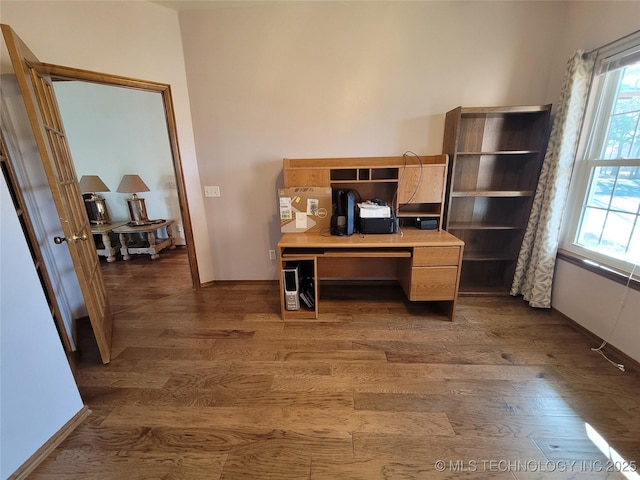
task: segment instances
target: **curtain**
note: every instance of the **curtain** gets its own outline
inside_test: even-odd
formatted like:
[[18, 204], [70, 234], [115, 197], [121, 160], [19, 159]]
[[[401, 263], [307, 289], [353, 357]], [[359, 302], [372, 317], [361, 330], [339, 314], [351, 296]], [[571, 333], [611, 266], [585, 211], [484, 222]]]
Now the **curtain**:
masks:
[[553, 276], [563, 213], [565, 206], [580, 133], [597, 53], [586, 54], [583, 50], [578, 50], [569, 61], [565, 78], [552, 127], [549, 141], [524, 238], [518, 259], [515, 274], [510, 293], [514, 296], [522, 294], [525, 301], [529, 302], [530, 306], [540, 308], [550, 308]]

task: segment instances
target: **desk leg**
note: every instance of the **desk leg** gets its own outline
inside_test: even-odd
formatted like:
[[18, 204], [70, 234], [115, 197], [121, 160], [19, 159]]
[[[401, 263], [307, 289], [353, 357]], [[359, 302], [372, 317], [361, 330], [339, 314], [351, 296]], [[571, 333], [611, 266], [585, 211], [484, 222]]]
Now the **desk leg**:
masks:
[[127, 261], [131, 258], [128, 252], [126, 240], [126, 234], [120, 232], [119, 236], [121, 247], [121, 253], [123, 257], [123, 260]]
[[116, 259], [115, 255], [114, 257], [115, 250], [112, 245], [109, 233], [102, 233], [102, 241], [105, 248], [106, 253], [107, 251], [107, 256], [106, 260], [109, 264], [110, 263], [114, 262]]
[[154, 232], [149, 230], [148, 234], [148, 238], [149, 248], [152, 254], [151, 255], [151, 260], [155, 260], [159, 258], [159, 254], [157, 253], [156, 246], [156, 237]]

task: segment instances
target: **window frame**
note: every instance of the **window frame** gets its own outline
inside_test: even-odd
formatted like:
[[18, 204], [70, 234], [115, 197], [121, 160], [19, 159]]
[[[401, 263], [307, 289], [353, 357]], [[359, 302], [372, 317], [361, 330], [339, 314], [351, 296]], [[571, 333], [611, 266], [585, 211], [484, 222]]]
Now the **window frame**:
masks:
[[[607, 87], [606, 80], [608, 75], [618, 75], [615, 86], [619, 85], [620, 75], [627, 59], [633, 64], [640, 56], [640, 30], [598, 50], [589, 94], [583, 122], [580, 133], [575, 165], [570, 185], [567, 207], [567, 219], [563, 224], [561, 235], [560, 254], [564, 250], [570, 256], [582, 257], [586, 262], [600, 266], [604, 269], [616, 271], [628, 277], [633, 272], [634, 279], [640, 279], [640, 269], [633, 263], [583, 247], [575, 243], [577, 239], [583, 216], [582, 212], [589, 195], [593, 174], [596, 168], [603, 165], [615, 167], [640, 165], [640, 159], [627, 159], [603, 160], [602, 152], [604, 145], [613, 106], [616, 99], [617, 88]], [[605, 116], [599, 119], [603, 111]]]

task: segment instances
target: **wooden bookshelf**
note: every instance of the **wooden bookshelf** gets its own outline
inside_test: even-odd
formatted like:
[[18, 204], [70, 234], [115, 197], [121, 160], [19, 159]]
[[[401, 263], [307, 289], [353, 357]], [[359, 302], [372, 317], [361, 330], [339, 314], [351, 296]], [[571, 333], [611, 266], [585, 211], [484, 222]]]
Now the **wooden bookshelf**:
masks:
[[444, 228], [465, 242], [465, 247], [459, 293], [483, 295], [508, 294], [538, 181], [546, 146], [551, 105], [510, 107], [457, 107], [446, 114], [443, 152], [449, 155], [449, 171], [445, 203]]

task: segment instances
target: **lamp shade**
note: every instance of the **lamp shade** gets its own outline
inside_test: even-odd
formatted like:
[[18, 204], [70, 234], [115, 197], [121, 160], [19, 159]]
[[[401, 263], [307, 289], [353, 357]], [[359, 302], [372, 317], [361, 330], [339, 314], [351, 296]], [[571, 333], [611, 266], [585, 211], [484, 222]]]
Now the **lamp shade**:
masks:
[[140, 177], [139, 175], [124, 175], [117, 189], [117, 192], [122, 193], [133, 193], [151, 191], [148, 187]]
[[110, 190], [104, 183], [99, 176], [95, 175], [83, 175], [79, 181], [79, 185], [82, 193], [109, 192]]

